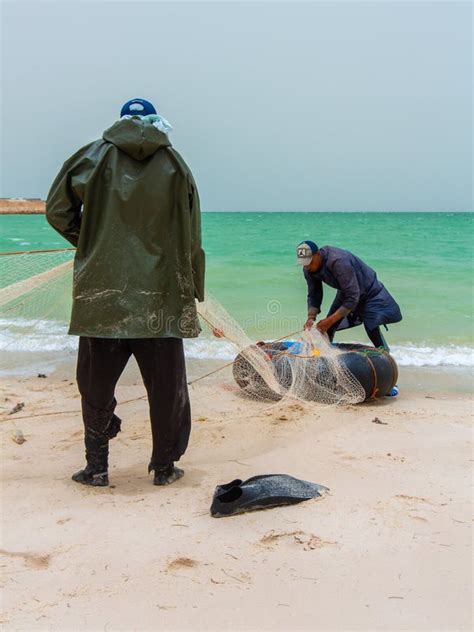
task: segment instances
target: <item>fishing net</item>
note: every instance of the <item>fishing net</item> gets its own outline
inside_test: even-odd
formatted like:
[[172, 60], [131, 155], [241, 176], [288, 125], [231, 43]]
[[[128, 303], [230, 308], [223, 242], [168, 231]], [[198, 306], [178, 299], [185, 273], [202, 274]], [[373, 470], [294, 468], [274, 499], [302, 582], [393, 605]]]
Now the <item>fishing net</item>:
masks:
[[[233, 379], [244, 395], [258, 400], [277, 401], [287, 399], [311, 401], [327, 404], [353, 404], [365, 400], [365, 392], [361, 385], [341, 360], [343, 353], [316, 330], [296, 333], [278, 341], [253, 341], [236, 321], [213, 296], [207, 296], [205, 301], [197, 304], [198, 314], [210, 330], [232, 346], [235, 356], [232, 366]], [[31, 360], [31, 352], [48, 357], [74, 349], [78, 339], [66, 336], [71, 304], [73, 250], [1, 255], [0, 322], [2, 333], [0, 344], [2, 355], [0, 368], [19, 366]]]
[[366, 397], [365, 390], [344, 363], [344, 352], [331, 344], [327, 338], [315, 329], [298, 332], [284, 339], [268, 342], [262, 341], [252, 342], [239, 325], [215, 298], [208, 296], [205, 302], [198, 304], [198, 313], [215, 332], [235, 345], [236, 349], [236, 357], [232, 364], [233, 378], [245, 394], [251, 398], [277, 401], [285, 399], [311, 401], [329, 405], [334, 404], [354, 404], [364, 401]]
[[14, 371], [31, 362], [34, 353], [35, 366], [44, 367], [44, 362], [52, 353], [64, 351], [65, 347], [73, 348], [73, 341], [64, 341], [71, 305], [72, 266], [74, 251], [67, 249], [63, 250], [0, 255], [0, 370]]

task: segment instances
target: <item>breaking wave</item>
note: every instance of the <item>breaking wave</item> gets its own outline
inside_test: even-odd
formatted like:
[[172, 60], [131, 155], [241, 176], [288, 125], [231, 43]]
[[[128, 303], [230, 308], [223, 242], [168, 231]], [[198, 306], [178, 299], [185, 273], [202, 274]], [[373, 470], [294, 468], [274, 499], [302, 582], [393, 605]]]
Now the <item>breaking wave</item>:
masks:
[[[31, 354], [32, 360], [35, 353], [61, 352], [72, 353], [77, 348], [78, 337], [67, 335], [68, 326], [61, 322], [45, 320], [11, 319], [2, 318], [0, 322], [0, 349], [3, 353], [4, 359], [3, 364], [8, 364], [8, 357], [9, 353]], [[400, 366], [415, 367], [474, 367], [474, 347], [454, 345], [430, 346], [407, 344], [392, 345], [392, 354]], [[185, 353], [188, 358], [206, 360], [232, 360], [237, 352], [237, 348], [229, 342], [211, 337], [204, 333], [199, 338], [185, 340]]]
[[474, 351], [473, 347], [450, 345], [432, 347], [406, 344], [407, 345], [394, 345], [391, 350], [392, 354], [400, 366], [423, 367], [474, 367]]

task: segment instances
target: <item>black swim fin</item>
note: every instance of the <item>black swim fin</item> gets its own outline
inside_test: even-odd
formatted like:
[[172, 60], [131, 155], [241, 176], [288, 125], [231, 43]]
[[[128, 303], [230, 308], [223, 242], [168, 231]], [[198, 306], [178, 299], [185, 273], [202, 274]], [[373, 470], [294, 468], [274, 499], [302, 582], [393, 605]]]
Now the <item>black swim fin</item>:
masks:
[[272, 474], [252, 477], [245, 481], [237, 479], [227, 484], [216, 486], [210, 511], [213, 517], [223, 517], [255, 510], [285, 505], [295, 504], [313, 498], [318, 497], [329, 490], [324, 486], [295, 478], [285, 474]]

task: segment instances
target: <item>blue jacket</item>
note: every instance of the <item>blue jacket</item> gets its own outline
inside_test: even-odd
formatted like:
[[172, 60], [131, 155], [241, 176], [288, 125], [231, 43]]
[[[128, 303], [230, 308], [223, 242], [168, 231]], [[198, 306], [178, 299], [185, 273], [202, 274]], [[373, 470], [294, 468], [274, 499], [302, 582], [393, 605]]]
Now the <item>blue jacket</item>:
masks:
[[308, 308], [315, 308], [319, 313], [323, 298], [323, 282], [336, 289], [337, 293], [329, 311], [328, 315], [332, 314], [341, 306], [347, 308], [353, 314], [349, 321], [353, 326], [363, 322], [371, 329], [383, 324], [399, 322], [402, 318], [399, 306], [377, 277], [376, 272], [351, 252], [331, 246], [325, 246], [319, 250], [322, 258], [321, 266], [317, 271], [312, 273], [304, 268], [304, 274], [308, 287]]

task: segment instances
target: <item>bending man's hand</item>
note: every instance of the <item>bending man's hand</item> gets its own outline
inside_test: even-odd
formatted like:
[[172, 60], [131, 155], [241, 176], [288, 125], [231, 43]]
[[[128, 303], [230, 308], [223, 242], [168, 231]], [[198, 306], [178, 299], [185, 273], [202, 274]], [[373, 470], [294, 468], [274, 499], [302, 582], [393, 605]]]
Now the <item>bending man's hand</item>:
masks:
[[212, 331], [213, 335], [217, 338], [221, 338], [225, 337], [225, 335], [222, 329], [214, 327], [213, 327]]
[[304, 330], [309, 330], [313, 327], [315, 320], [314, 318], [309, 317], [305, 323], [304, 326]]
[[330, 328], [337, 323], [347, 315], [351, 311], [345, 307], [341, 307], [332, 314], [326, 318], [321, 320], [317, 324], [317, 329], [322, 333], [326, 333], [328, 330]]
[[334, 324], [334, 322], [332, 318], [328, 317], [319, 321], [316, 326], [318, 331], [322, 333], [326, 333], [329, 328]]

